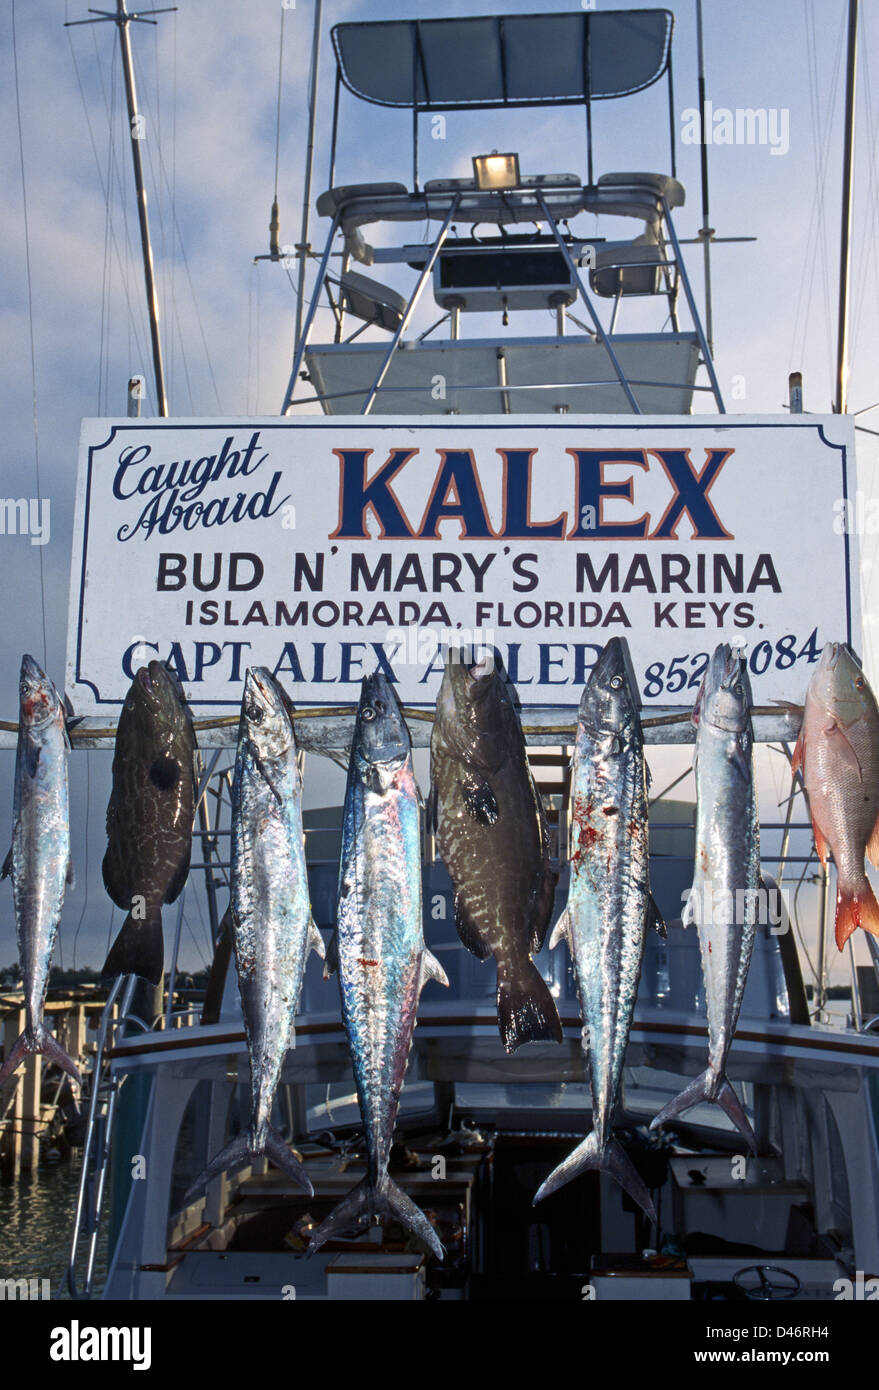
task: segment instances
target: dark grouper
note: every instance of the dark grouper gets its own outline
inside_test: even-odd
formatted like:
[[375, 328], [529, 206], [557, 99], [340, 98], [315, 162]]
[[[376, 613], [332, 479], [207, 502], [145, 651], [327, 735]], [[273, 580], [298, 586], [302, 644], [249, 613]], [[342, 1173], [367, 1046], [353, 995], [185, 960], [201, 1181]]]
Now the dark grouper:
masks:
[[440, 964], [426, 948], [423, 940], [420, 817], [409, 735], [393, 691], [385, 677], [377, 674], [364, 678], [354, 734], [344, 808], [337, 927], [327, 955], [327, 971], [339, 970], [342, 1009], [367, 1143], [368, 1167], [366, 1176], [312, 1235], [309, 1254], [363, 1217], [393, 1216], [442, 1259], [443, 1249], [430, 1222], [386, 1172], [421, 990], [428, 978], [449, 984]]
[[432, 808], [437, 826], [437, 845], [454, 887], [456, 928], [465, 946], [481, 960], [494, 955], [497, 967], [497, 1005], [499, 1028], [506, 1050], [511, 1053], [523, 1043], [543, 1039], [562, 1041], [561, 1027], [554, 1001], [530, 954], [541, 948], [551, 915], [557, 875], [550, 865], [545, 817], [528, 764], [522, 730], [506, 684], [496, 670], [491, 655], [472, 667], [465, 664], [459, 651], [450, 651], [437, 703], [431, 743]]
[[157, 985], [162, 978], [164, 961], [161, 907], [177, 899], [188, 877], [195, 798], [193, 759], [196, 741], [191, 718], [176, 677], [158, 660], [137, 671], [120, 714], [115, 743], [112, 790], [107, 812], [108, 847], [102, 865], [105, 886], [114, 903], [128, 914], [102, 968], [104, 977], [135, 974]]
[[696, 850], [692, 891], [684, 915], [685, 925], [696, 921], [706, 997], [709, 1033], [709, 1067], [654, 1117], [650, 1128], [657, 1128], [699, 1102], [717, 1102], [756, 1154], [757, 1144], [752, 1128], [726, 1075], [727, 1059], [740, 1011], [756, 933], [757, 895], [761, 887], [758, 820], [752, 754], [751, 695], [745, 659], [725, 643], [716, 647], [701, 686], [692, 717], [697, 729], [695, 762], [697, 798]]
[[290, 1045], [308, 953], [313, 949], [323, 958], [324, 943], [312, 920], [306, 867], [302, 811], [302, 788], [294, 733], [284, 694], [265, 667], [248, 669], [242, 705], [232, 792], [232, 918], [234, 947], [250, 1063], [252, 1107], [249, 1127], [213, 1159], [191, 1188], [190, 1193], [228, 1168], [265, 1154], [312, 1196], [312, 1186], [303, 1168], [270, 1122], [272, 1106], [286, 1053]]
[[612, 1133], [648, 926], [652, 923], [664, 931], [650, 897], [646, 776], [637, 692], [625, 640], [613, 637], [601, 653], [581, 697], [572, 775], [572, 825], [571, 874], [567, 907], [552, 933], [551, 946], [565, 938], [574, 963], [583, 1023], [582, 1046], [589, 1054], [593, 1131], [549, 1176], [534, 1197], [536, 1203], [584, 1171], [598, 1168], [615, 1178], [653, 1221], [656, 1216], [650, 1196], [637, 1171]]
[[0, 1071], [0, 1084], [13, 1074], [28, 1053], [41, 1053], [80, 1081], [76, 1064], [46, 1030], [42, 1019], [50, 967], [66, 888], [73, 880], [70, 849], [67, 757], [69, 748], [62, 703], [54, 686], [31, 656], [23, 655], [20, 673], [20, 711], [15, 772], [12, 847], [1, 870], [4, 878], [11, 873], [20, 965], [24, 985], [26, 1027], [10, 1050]]

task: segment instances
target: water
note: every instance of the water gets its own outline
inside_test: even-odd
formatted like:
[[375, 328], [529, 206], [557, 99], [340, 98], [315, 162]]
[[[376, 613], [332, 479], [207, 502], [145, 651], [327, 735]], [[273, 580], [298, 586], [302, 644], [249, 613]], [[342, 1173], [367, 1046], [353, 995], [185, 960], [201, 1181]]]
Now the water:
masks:
[[[17, 1181], [0, 1181], [0, 1278], [50, 1279], [51, 1298], [69, 1298], [65, 1280], [80, 1174], [81, 1152], [77, 1151], [70, 1160], [43, 1159], [33, 1174], [22, 1174]], [[100, 1294], [106, 1277], [107, 1225], [104, 1220], [99, 1234], [93, 1292]], [[80, 1280], [84, 1275], [86, 1246], [81, 1240], [78, 1269]]]

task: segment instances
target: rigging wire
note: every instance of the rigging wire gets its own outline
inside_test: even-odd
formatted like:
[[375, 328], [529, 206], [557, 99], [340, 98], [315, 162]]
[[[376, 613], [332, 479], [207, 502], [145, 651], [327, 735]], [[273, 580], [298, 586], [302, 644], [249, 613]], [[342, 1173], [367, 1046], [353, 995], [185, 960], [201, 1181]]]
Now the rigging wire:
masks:
[[[35, 473], [37, 499], [40, 517], [42, 515], [42, 497], [39, 454], [39, 436], [35, 341], [27, 189], [22, 121], [16, 27], [16, 0], [12, 0], [11, 22], [16, 110], [21, 180], [25, 248], [26, 288], [28, 311]], [[43, 666], [48, 665], [47, 648], [45, 582], [43, 552], [44, 546], [37, 547], [39, 563]]]

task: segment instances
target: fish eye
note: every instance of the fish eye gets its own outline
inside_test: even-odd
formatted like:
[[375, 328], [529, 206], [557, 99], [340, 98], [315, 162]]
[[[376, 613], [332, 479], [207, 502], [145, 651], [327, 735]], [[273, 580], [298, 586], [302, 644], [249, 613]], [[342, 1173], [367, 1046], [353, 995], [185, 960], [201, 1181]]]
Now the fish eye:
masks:
[[737, 696], [741, 698], [744, 696], [744, 689], [741, 683], [737, 683], [734, 688], [734, 691]]
[[617, 674], [612, 677], [610, 683], [612, 689], [620, 689], [623, 684], [623, 679], [621, 675]]
[[250, 702], [246, 707], [246, 714], [248, 719], [253, 722], [258, 724], [262, 722], [263, 718], [263, 711], [261, 707], [254, 702]]
[[854, 683], [856, 689], [860, 690], [864, 689], [866, 683], [864, 677], [859, 676]]
[[365, 706], [362, 711], [362, 717], [365, 722], [370, 722], [376, 718], [376, 711], [370, 706]]

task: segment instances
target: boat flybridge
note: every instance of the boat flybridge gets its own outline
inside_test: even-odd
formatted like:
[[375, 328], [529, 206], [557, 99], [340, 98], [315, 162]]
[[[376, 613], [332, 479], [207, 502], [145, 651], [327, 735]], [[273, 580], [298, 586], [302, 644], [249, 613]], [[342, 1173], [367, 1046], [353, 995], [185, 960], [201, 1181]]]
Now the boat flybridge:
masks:
[[[110, 1232], [106, 1298], [574, 1298], [589, 1284], [596, 1298], [834, 1298], [835, 1281], [879, 1268], [879, 1045], [852, 998], [856, 1026], [829, 1027], [820, 990], [809, 1006], [790, 923], [760, 925], [729, 1072], [759, 1142], [753, 1159], [719, 1107], [699, 1104], [660, 1135], [648, 1134], [649, 1120], [706, 1064], [705, 1002], [695, 933], [679, 926], [681, 896], [692, 878], [693, 805], [659, 796], [651, 809], [651, 883], [669, 926], [667, 941], [650, 934], [627, 1057], [617, 1130], [653, 1195], [659, 1222], [653, 1226], [612, 1179], [591, 1172], [532, 1209], [536, 1187], [592, 1125], [576, 993], [567, 952], [544, 950], [535, 958], [557, 1001], [565, 1042], [531, 1044], [508, 1057], [497, 1034], [494, 972], [459, 946], [449, 877], [424, 834], [425, 936], [451, 983], [423, 997], [400, 1112], [392, 1175], [433, 1220], [448, 1253], [441, 1266], [389, 1222], [304, 1256], [309, 1232], [365, 1170], [362, 1131], [335, 983], [311, 956], [274, 1122], [303, 1157], [316, 1193], [310, 1200], [264, 1162], [215, 1179], [192, 1201], [183, 1200], [190, 1182], [249, 1116], [248, 1057], [228, 938], [221, 931], [205, 1007], [154, 1024], [126, 985], [101, 1038], [70, 1282], [79, 1295], [92, 1288], [100, 1196], [107, 1187]], [[720, 391], [673, 219], [685, 199], [675, 175], [670, 13], [662, 10], [578, 11], [568, 13], [339, 24], [331, 31], [336, 59], [329, 186], [316, 202], [328, 230], [281, 413], [318, 404], [327, 415], [690, 414], [694, 391], [707, 391], [723, 411]], [[473, 176], [419, 181], [419, 125], [437, 113], [584, 108], [585, 170], [546, 174], [506, 153], [474, 158]], [[336, 145], [343, 92], [408, 115], [413, 145], [412, 183], [341, 184], [336, 177]], [[666, 82], [671, 153], [666, 172], [594, 172], [593, 107]], [[229, 857], [229, 732], [213, 730], [212, 785], [204, 777], [197, 835], [210, 892], [220, 895]], [[338, 809], [305, 814], [312, 905], [324, 935], [334, 923], [340, 835]], [[534, 736], [533, 767], [548, 808], [560, 871], [554, 915], [564, 907], [568, 877], [567, 759], [547, 752], [559, 735]], [[603, 239], [571, 225], [591, 214], [630, 226], [629, 239]], [[659, 310], [657, 331], [620, 331], [636, 299]], [[759, 718], [756, 739], [791, 742], [790, 714]], [[443, 316], [412, 339], [405, 336], [428, 292]], [[691, 741], [692, 728], [660, 723], [645, 732], [648, 743]], [[414, 222], [436, 228], [424, 240], [383, 243], [383, 234]], [[514, 336], [506, 321], [535, 319], [554, 315], [554, 332]], [[332, 342], [316, 341], [318, 305], [331, 308]], [[774, 874], [790, 873], [790, 816]], [[464, 333], [467, 321], [494, 329], [483, 337]], [[412, 736], [423, 748], [430, 728], [421, 723]], [[111, 1163], [106, 1140], [116, 1110]], [[405, 291], [383, 283], [405, 275]]]
[[[604, 413], [689, 414], [694, 391], [708, 391], [722, 411], [720, 390], [672, 218], [686, 196], [675, 175], [671, 13], [661, 9], [337, 24], [331, 33], [337, 62], [328, 189], [317, 199], [317, 211], [329, 225], [311, 304], [297, 348], [282, 411], [314, 401], [329, 415]], [[475, 155], [472, 176], [419, 180], [419, 128], [425, 117], [497, 110], [508, 112], [579, 105], [585, 109], [585, 166], [581, 172], [528, 171], [518, 153]], [[671, 172], [594, 172], [593, 104], [638, 93], [666, 79]], [[359, 100], [410, 114], [412, 146], [412, 182], [336, 183], [336, 152], [342, 88]], [[648, 299], [660, 310], [656, 331], [620, 331], [632, 299]], [[621, 223], [633, 233], [622, 239], [571, 229], [585, 215]], [[428, 292], [442, 313], [438, 320], [407, 341], [416, 309]], [[334, 319], [333, 342], [315, 343], [311, 335], [319, 304], [329, 303]], [[411, 223], [436, 227], [424, 240], [378, 244]], [[489, 317], [505, 331], [487, 337], [463, 332], [468, 316]], [[378, 279], [396, 267], [408, 271], [403, 293]], [[553, 336], [533, 334], [537, 311], [554, 315]], [[613, 303], [606, 328], [595, 302]], [[695, 385], [700, 363], [706, 367], [709, 384]], [[358, 341], [369, 326], [379, 331], [370, 342]], [[682, 291], [690, 324], [679, 321]], [[302, 373], [314, 391], [298, 390]], [[514, 315], [520, 337], [509, 330]]]

